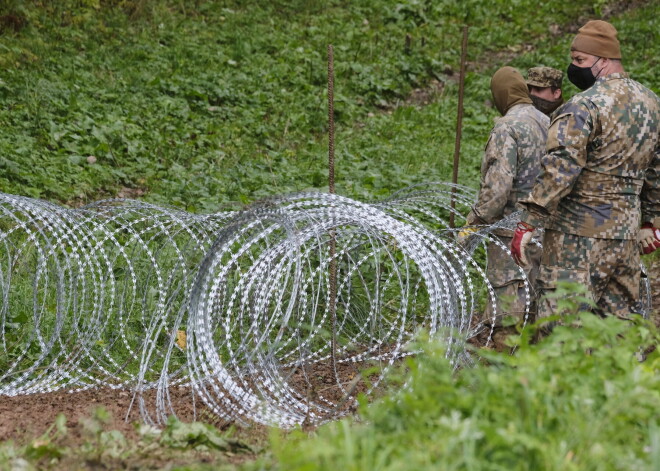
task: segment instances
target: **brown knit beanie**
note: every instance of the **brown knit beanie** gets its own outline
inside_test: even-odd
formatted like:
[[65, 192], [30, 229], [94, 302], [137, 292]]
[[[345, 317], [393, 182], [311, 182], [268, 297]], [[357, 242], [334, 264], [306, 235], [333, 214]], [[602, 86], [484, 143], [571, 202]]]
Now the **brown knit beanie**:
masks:
[[571, 46], [571, 51], [577, 51], [586, 53], [601, 57], [613, 59], [621, 59], [620, 45], [617, 36], [617, 30], [610, 23], [600, 20], [593, 20], [588, 22], [578, 30], [578, 33], [574, 39]]

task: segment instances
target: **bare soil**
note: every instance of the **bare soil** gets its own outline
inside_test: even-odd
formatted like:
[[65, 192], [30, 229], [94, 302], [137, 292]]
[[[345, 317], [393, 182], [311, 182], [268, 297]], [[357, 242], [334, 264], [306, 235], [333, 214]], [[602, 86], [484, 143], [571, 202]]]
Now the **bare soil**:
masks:
[[[72, 393], [63, 391], [12, 397], [0, 396], [0, 441], [12, 440], [19, 445], [34, 443], [36, 438], [41, 437], [51, 428], [59, 414], [65, 414], [67, 430], [67, 435], [54, 441], [60, 448], [78, 449], [93, 440], [84, 424], [97, 408], [102, 407], [110, 413], [110, 420], [102, 426], [104, 431], [116, 430], [122, 433], [129, 443], [141, 443], [136, 426], [142, 422], [137, 402], [131, 391], [101, 388], [82, 392]], [[269, 443], [270, 428], [259, 425], [243, 425], [220, 420], [197, 400], [196, 405], [196, 417], [190, 388], [172, 387], [169, 391], [172, 406], [181, 422], [199, 421], [213, 425], [222, 431], [230, 432], [232, 438], [240, 443], [239, 450], [226, 452], [210, 451], [154, 449], [146, 450], [142, 453], [133, 453], [129, 458], [106, 460], [103, 464], [96, 462], [80, 463], [80, 455], [65, 457], [53, 468], [43, 465], [45, 469], [66, 469], [68, 460], [75, 469], [159, 469], [176, 464], [207, 463], [214, 466], [224, 464], [235, 464], [256, 459], [258, 455]], [[347, 396], [354, 397], [361, 392], [365, 392], [367, 387], [359, 372], [374, 363], [337, 363], [336, 368], [328, 361], [281, 372], [288, 376], [288, 383], [299, 396], [320, 403], [327, 401], [336, 404], [335, 410], [328, 413], [354, 412], [354, 400], [341, 400]], [[149, 411], [153, 409], [155, 394], [144, 394], [145, 403]], [[312, 430], [315, 425], [303, 423], [303, 429]]]
[[[104, 407], [111, 415], [111, 421], [108, 428], [120, 431], [128, 438], [132, 439], [137, 437], [133, 423], [141, 422], [137, 404], [131, 405], [133, 394], [128, 391], [103, 388], [74, 393], [62, 391], [11, 397], [0, 395], [0, 415], [3, 419], [0, 423], [0, 440], [28, 438], [42, 435], [61, 412], [66, 416], [70, 435], [74, 438], [81, 438], [81, 428], [80, 419], [90, 416], [97, 407]], [[191, 421], [193, 417], [189, 391], [182, 388], [171, 388], [170, 393], [178, 415], [180, 412], [181, 420]]]

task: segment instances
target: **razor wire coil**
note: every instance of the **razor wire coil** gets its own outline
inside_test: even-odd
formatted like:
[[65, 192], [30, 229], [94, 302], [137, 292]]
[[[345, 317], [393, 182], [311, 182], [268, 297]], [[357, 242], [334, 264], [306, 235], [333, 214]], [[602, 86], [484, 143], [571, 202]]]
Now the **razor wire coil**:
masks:
[[[243, 211], [200, 215], [131, 200], [107, 200], [72, 210], [36, 199], [0, 194], [0, 350], [0, 394], [15, 395], [105, 387], [130, 390], [145, 422], [159, 424], [177, 412], [169, 388], [184, 387], [192, 399], [223, 420], [262, 423], [287, 428], [303, 423], [321, 423], [349, 413], [358, 393], [371, 394], [380, 384], [386, 371], [402, 358], [413, 353], [411, 343], [422, 328], [446, 343], [446, 355], [455, 366], [467, 358], [463, 342], [480, 327], [471, 322], [483, 290], [496, 311], [494, 291], [474, 253], [495, 229], [512, 222], [481, 228], [463, 246], [456, 243], [448, 222], [450, 211], [461, 219], [475, 198], [473, 189], [444, 183], [415, 186], [397, 193], [385, 201], [367, 204], [332, 194], [307, 193], [270, 198]], [[334, 262], [337, 273], [336, 296], [331, 296], [330, 267]], [[336, 352], [330, 347], [331, 329], [336, 329]], [[531, 287], [525, 282], [528, 310], [532, 299]], [[364, 371], [370, 371], [368, 381], [361, 380]], [[457, 209], [450, 205], [453, 192]], [[333, 309], [337, 320], [331, 327]], [[329, 250], [333, 238], [337, 249]]]

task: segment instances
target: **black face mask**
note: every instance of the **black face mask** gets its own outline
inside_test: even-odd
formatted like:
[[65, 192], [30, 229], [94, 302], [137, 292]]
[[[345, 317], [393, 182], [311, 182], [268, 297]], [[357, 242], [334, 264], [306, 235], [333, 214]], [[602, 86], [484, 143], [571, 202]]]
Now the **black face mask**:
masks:
[[[567, 72], [568, 79], [577, 87], [581, 90], [585, 90], [591, 87], [595, 83], [596, 79], [593, 73], [592, 69], [601, 58], [598, 58], [591, 66], [587, 67], [579, 67], [571, 63], [568, 67]], [[597, 73], [600, 74], [600, 71]]]
[[558, 108], [563, 102], [562, 98], [554, 101], [550, 101], [539, 97], [538, 96], [530, 95], [532, 101], [534, 106], [540, 111], [549, 116], [552, 112]]

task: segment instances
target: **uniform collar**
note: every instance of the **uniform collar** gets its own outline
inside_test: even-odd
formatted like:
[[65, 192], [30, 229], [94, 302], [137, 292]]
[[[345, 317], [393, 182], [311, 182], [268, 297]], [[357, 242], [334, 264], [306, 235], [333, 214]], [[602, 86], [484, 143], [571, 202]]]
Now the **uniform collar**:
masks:
[[605, 81], [621, 79], [625, 79], [629, 78], [629, 74], [625, 72], [621, 72], [619, 73], [614, 73], [598, 78], [597, 82], [598, 81]]
[[517, 110], [521, 109], [525, 107], [533, 107], [533, 104], [529, 103], [518, 103], [509, 108], [509, 109], [505, 115], [505, 116], [509, 114], [512, 110]]

